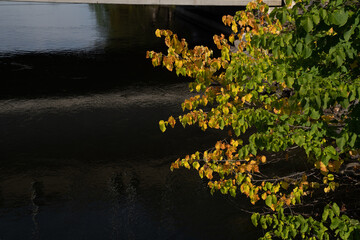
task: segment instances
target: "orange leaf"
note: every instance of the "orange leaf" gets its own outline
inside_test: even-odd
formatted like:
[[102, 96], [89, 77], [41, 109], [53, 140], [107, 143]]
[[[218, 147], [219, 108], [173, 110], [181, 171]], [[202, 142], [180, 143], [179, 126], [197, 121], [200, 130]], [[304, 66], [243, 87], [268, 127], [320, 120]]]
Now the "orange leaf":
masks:
[[176, 123], [176, 121], [171, 115], [168, 120], [168, 122], [173, 129]]
[[213, 177], [212, 172], [213, 174], [213, 170], [211, 168], [207, 168], [205, 171], [205, 176], [209, 179], [211, 180]]

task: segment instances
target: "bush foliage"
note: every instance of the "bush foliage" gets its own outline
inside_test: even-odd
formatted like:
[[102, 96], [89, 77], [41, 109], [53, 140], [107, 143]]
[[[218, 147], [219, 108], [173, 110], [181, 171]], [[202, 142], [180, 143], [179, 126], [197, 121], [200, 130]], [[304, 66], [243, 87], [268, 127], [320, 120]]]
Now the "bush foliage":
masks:
[[[269, 15], [269, 8], [262, 0], [247, 4], [246, 10], [237, 12], [234, 16], [224, 16], [222, 20], [234, 32], [229, 36], [215, 35], [213, 39], [218, 51], [204, 46], [188, 47], [188, 43], [169, 30], [156, 30], [156, 36], [165, 38], [165, 43], [168, 48], [167, 54], [148, 51], [147, 56], [154, 66], [163, 66], [179, 75], [188, 77], [193, 80], [189, 85], [189, 90], [197, 93], [182, 103], [184, 114], [177, 117], [172, 116], [158, 123], [162, 132], [179, 122], [184, 126], [197, 125], [204, 131], [210, 128], [228, 131], [228, 138], [218, 141], [213, 148], [188, 155], [172, 163], [171, 170], [181, 167], [197, 170], [200, 177], [207, 180], [211, 193], [218, 191], [234, 197], [240, 193], [248, 197], [252, 205], [263, 200], [267, 211], [253, 214], [251, 218], [254, 225], [267, 230], [264, 239], [278, 238], [285, 239], [305, 238], [310, 239], [360, 239], [360, 225], [358, 221], [349, 217], [345, 205], [340, 208], [334, 201], [332, 192], [358, 189], [360, 142], [360, 67], [360, 2], [356, 0], [308, 0], [286, 1], [285, 6], [275, 9]], [[268, 164], [289, 166], [289, 153], [300, 150], [307, 157], [297, 157], [295, 161], [307, 161], [307, 166], [304, 171], [280, 173], [273, 169], [270, 173], [264, 173]], [[323, 211], [317, 212], [305, 207], [312, 204], [314, 198]], [[282, 159], [271, 157], [275, 153], [282, 154]], [[356, 218], [356, 210], [351, 215]]]

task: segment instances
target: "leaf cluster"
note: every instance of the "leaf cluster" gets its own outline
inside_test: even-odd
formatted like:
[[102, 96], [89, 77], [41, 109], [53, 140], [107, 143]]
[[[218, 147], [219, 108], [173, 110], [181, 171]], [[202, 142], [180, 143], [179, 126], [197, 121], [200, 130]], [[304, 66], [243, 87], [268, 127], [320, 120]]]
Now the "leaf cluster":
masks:
[[[189, 155], [172, 163], [171, 170], [181, 167], [197, 170], [200, 177], [207, 179], [212, 194], [216, 191], [235, 197], [239, 192], [247, 196], [252, 204], [262, 199], [266, 206], [273, 211], [281, 211], [285, 206], [289, 207], [302, 203], [304, 199], [320, 189], [326, 194], [337, 189], [343, 177], [341, 169], [348, 164], [359, 161], [360, 131], [358, 124], [360, 113], [360, 69], [358, 65], [360, 61], [360, 5], [358, 0], [321, 0], [286, 1], [286, 5], [271, 12], [266, 4], [260, 0], [248, 3], [246, 10], [237, 12], [234, 16], [224, 16], [222, 22], [234, 31], [228, 38], [223, 35], [215, 35], [213, 39], [219, 53], [217, 58], [212, 50], [204, 46], [199, 46], [189, 49], [185, 39], [179, 39], [177, 35], [168, 30], [156, 30], [156, 36], [163, 37], [168, 48], [167, 54], [148, 51], [146, 56], [151, 59], [154, 66], [161, 66], [193, 80], [189, 85], [189, 90], [196, 93], [182, 103], [184, 114], [177, 117], [170, 116], [167, 120], [161, 120], [158, 125], [163, 133], [169, 126], [174, 127], [179, 121], [183, 127], [197, 124], [204, 132], [209, 128], [228, 131], [229, 138], [217, 142], [213, 148]], [[264, 166], [273, 163], [267, 156], [271, 153], [287, 152], [294, 148], [302, 149], [307, 157], [307, 162], [314, 167], [306, 171], [281, 177], [268, 176], [261, 171]], [[352, 170], [356, 172], [359, 166], [355, 164]], [[270, 233], [279, 237], [274, 231]]]
[[264, 229], [269, 229], [264, 236], [260, 239], [264, 240], [273, 238], [273, 236], [282, 239], [295, 239], [299, 238], [304, 239], [314, 239], [327, 240], [336, 238], [345, 240], [349, 239], [353, 240], [360, 238], [360, 223], [358, 220], [350, 219], [347, 215], [341, 214], [339, 206], [335, 203], [325, 206], [321, 219], [317, 220], [311, 217], [305, 218], [301, 215], [285, 215], [282, 209], [275, 214], [261, 215], [255, 212], [251, 217], [252, 223], [256, 226], [260, 225]]

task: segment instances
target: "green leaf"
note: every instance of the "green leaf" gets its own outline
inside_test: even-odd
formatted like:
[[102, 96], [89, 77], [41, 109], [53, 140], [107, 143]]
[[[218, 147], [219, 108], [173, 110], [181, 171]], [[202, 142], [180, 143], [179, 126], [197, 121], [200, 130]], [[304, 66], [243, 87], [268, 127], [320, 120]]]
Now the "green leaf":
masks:
[[287, 11], [283, 10], [282, 12], [281, 23], [284, 24], [287, 20]]
[[298, 55], [301, 55], [303, 51], [303, 44], [300, 42], [298, 42], [296, 46], [296, 51]]
[[283, 121], [287, 119], [288, 118], [290, 117], [286, 114], [285, 114], [279, 117], [281, 121], [282, 120]]
[[285, 44], [289, 44], [290, 41], [293, 37], [294, 36], [290, 33], [288, 33], [284, 35], [284, 40]]
[[288, 88], [292, 88], [294, 83], [294, 78], [289, 76], [289, 77], [286, 78], [285, 82]]
[[347, 109], [350, 103], [348, 99], [346, 97], [341, 103], [340, 101], [341, 106], [346, 109], [346, 107]]
[[325, 231], [323, 237], [324, 235], [324, 240], [329, 240], [330, 238], [329, 234], [326, 232]]
[[255, 146], [257, 146], [253, 143], [251, 143], [250, 146], [251, 153], [254, 155], [257, 155], [257, 150]]
[[277, 46], [273, 48], [272, 52], [274, 57], [277, 58], [278, 58], [279, 54], [279, 46]]
[[301, 135], [298, 135], [294, 137], [294, 141], [298, 146], [302, 146], [305, 142], [305, 137]]
[[313, 14], [312, 17], [313, 22], [317, 25], [318, 23], [319, 25], [320, 20], [320, 16], [317, 14]]
[[355, 29], [357, 26], [360, 20], [359, 18], [356, 18], [356, 19], [350, 30], [346, 31], [344, 34], [344, 40], [347, 41], [348, 41], [353, 33], [354, 33]]
[[307, 33], [305, 39], [305, 45], [309, 45], [309, 44], [312, 40], [313, 38], [311, 34], [309, 33]]
[[236, 180], [236, 184], [240, 185], [246, 176], [246, 175], [240, 173], [236, 175], [235, 180]]
[[272, 203], [273, 199], [271, 195], [268, 195], [265, 201], [265, 204], [269, 207], [271, 208], [272, 207]]
[[321, 100], [319, 95], [317, 94], [316, 93], [315, 98], [316, 102], [319, 108], [321, 107]]
[[332, 209], [336, 216], [339, 216], [340, 214], [340, 210], [339, 206], [335, 203], [333, 203], [332, 208]]
[[357, 135], [355, 134], [353, 134], [349, 143], [350, 148], [351, 147], [354, 147], [357, 137]]
[[225, 125], [224, 119], [222, 118], [220, 118], [219, 122], [219, 126], [221, 130], [223, 130]]
[[296, 229], [295, 228], [294, 224], [291, 224], [290, 227], [291, 236], [294, 238], [296, 237], [297, 233]]
[[344, 33], [344, 40], [347, 41], [348, 41], [353, 33], [352, 29], [349, 30]]
[[275, 72], [275, 79], [279, 81], [283, 80], [282, 79], [282, 75], [283, 76], [281, 72], [277, 70]]
[[332, 146], [330, 145], [331, 146], [327, 146], [325, 149], [325, 151], [329, 154], [334, 155], [338, 154], [337, 153], [336, 149]]
[[305, 19], [304, 18], [301, 22], [301, 26], [305, 29], [306, 32], [310, 32], [313, 28], [313, 23], [312, 19], [308, 16], [306, 16]]
[[232, 197], [236, 197], [236, 188], [230, 188], [230, 191], [229, 189], [230, 194]]
[[335, 60], [336, 62], [338, 67], [339, 67], [343, 64], [344, 60], [340, 55], [336, 55]]
[[258, 225], [258, 221], [260, 217], [259, 213], [254, 213], [253, 215], [252, 213], [251, 220], [252, 222], [255, 227], [259, 226]]
[[241, 134], [240, 127], [238, 127], [234, 129], [234, 132], [236, 136], [239, 136]]
[[336, 139], [336, 143], [340, 150], [343, 151], [344, 146], [346, 142], [346, 141], [345, 137], [341, 137]]
[[306, 233], [308, 231], [309, 227], [307, 222], [305, 222], [301, 225], [301, 229], [300, 232], [302, 233]]
[[266, 218], [265, 217], [261, 217], [260, 220], [261, 227], [264, 229], [267, 229]]
[[324, 96], [323, 100], [324, 104], [323, 102], [323, 108], [324, 110], [327, 109], [327, 105], [329, 100], [329, 94], [327, 91]]
[[273, 204], [277, 204], [277, 199], [276, 195], [272, 195], [272, 202]]
[[305, 45], [303, 54], [305, 59], [310, 57], [312, 53], [312, 49], [307, 45]]
[[320, 113], [318, 111], [314, 110], [313, 110], [310, 116], [312, 119], [316, 120], [320, 118]]
[[325, 9], [321, 8], [319, 11], [320, 15], [323, 19], [324, 20], [328, 19], [327, 18], [327, 11]]
[[330, 14], [329, 18], [331, 23], [337, 25], [341, 27], [341, 26], [345, 25], [348, 19], [348, 12], [345, 12], [344, 9], [339, 9], [341, 10], [336, 10], [331, 14]]
[[293, 50], [292, 46], [291, 45], [287, 45], [286, 53], [288, 56], [292, 56]]
[[333, 230], [337, 228], [338, 228], [338, 227], [342, 221], [340, 221], [342, 220], [336, 217], [334, 218], [333, 218], [331, 222], [330, 229]]
[[325, 221], [327, 220], [329, 213], [330, 210], [326, 207], [323, 212], [322, 216], [322, 220]]

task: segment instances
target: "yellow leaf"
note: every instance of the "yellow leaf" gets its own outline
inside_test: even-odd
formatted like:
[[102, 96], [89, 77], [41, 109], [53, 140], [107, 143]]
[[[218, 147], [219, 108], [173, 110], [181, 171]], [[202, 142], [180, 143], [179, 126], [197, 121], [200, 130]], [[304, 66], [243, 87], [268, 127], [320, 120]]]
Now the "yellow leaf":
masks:
[[261, 196], [261, 197], [264, 201], [267, 197], [267, 193], [264, 192]]
[[273, 187], [273, 192], [276, 193], [280, 190], [280, 184], [278, 184]]
[[253, 95], [250, 93], [248, 94], [243, 97], [242, 98], [242, 99], [243, 104], [246, 100], [248, 103], [251, 99]]
[[156, 37], [161, 37], [161, 30], [159, 29], [158, 28], [155, 32]]
[[193, 164], [192, 164], [195, 169], [198, 170], [200, 166], [199, 162], [193, 162]]
[[262, 86], [259, 86], [258, 92], [263, 92], [263, 89], [266, 87]]
[[203, 157], [206, 162], [208, 159], [208, 153], [206, 150], [203, 154]]
[[200, 178], [203, 178], [204, 169], [202, 166], [199, 171], [199, 174]]
[[238, 141], [231, 139], [231, 144], [232, 146], [237, 147], [238, 145]]
[[327, 32], [326, 34], [329, 35], [336, 35], [337, 34], [334, 30], [333, 28], [330, 28]]
[[229, 40], [232, 44], [234, 41], [234, 35], [232, 33], [229, 37]]
[[249, 196], [249, 194], [250, 190], [249, 185], [244, 183], [244, 184], [241, 185], [241, 189], [242, 193], [243, 193], [248, 196]]
[[163, 120], [160, 120], [159, 123], [160, 130], [163, 132], [165, 132], [166, 128], [165, 123]]
[[202, 103], [205, 107], [207, 105], [208, 101], [207, 97], [204, 95], [203, 95], [202, 99]]
[[196, 91], [199, 92], [200, 92], [201, 88], [201, 85], [199, 83], [196, 87]]
[[188, 162], [186, 160], [183, 164], [185, 168], [190, 169], [190, 166]]
[[234, 20], [231, 28], [234, 33], [237, 33], [238, 31], [237, 24], [235, 22]]

